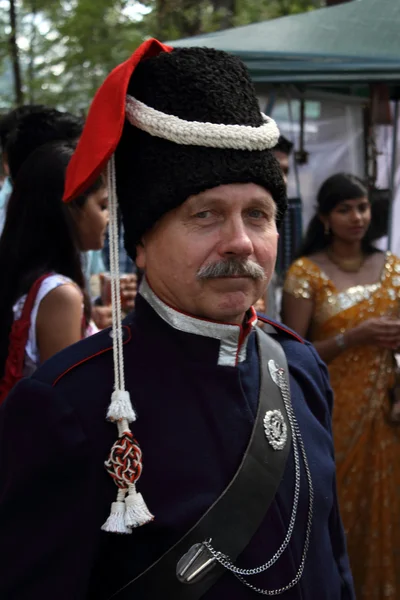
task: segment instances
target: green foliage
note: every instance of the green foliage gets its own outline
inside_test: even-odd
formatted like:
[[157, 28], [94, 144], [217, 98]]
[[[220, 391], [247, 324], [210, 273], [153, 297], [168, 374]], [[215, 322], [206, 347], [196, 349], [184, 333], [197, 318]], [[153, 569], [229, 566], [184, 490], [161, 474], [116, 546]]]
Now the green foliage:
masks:
[[36, 97], [47, 103], [61, 105], [75, 111], [86, 111], [90, 100], [105, 77], [116, 65], [126, 59], [141, 42], [143, 38], [137, 23], [124, 16], [124, 10], [130, 2], [119, 0], [78, 0], [67, 2], [54, 2], [54, 0], [38, 0], [42, 10], [42, 18], [48, 22], [48, 31], [40, 37], [39, 46], [36, 50], [36, 59], [34, 84]]
[[161, 39], [166, 40], [188, 37], [200, 34], [261, 21], [315, 9], [325, 5], [324, 0], [142, 0], [151, 11], [144, 20], [147, 33], [154, 34]]
[[[162, 40], [171, 40], [223, 29], [313, 9], [325, 4], [322, 0], [140, 0], [29, 0], [15, 0], [18, 20], [18, 47], [26, 101], [51, 105], [77, 112], [85, 112], [96, 90], [113, 67], [127, 58], [146, 36], [155, 36]], [[13, 91], [8, 25], [9, 21], [9, 0], [0, 0], [0, 108], [10, 103]]]
[[[119, 63], [126, 59], [143, 40], [140, 20], [133, 20], [126, 11], [138, 3], [130, 0], [21, 0], [18, 4], [19, 38], [20, 57], [24, 78], [26, 101], [43, 103], [78, 112], [85, 112], [96, 90], [109, 72]], [[1, 22], [0, 20], [0, 52], [1, 54]]]
[[265, 20], [269, 19], [276, 18], [320, 8], [326, 4], [323, 0], [238, 0], [238, 8], [235, 20], [235, 25], [243, 25]]

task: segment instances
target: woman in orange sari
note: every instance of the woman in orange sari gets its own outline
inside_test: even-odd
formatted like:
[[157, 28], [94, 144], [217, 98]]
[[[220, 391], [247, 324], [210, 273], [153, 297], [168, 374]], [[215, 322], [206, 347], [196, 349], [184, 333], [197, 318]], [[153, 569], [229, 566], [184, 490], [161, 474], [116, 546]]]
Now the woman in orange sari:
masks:
[[283, 322], [313, 342], [322, 359], [327, 362], [335, 397], [333, 417], [333, 428], [336, 451], [338, 489], [342, 515], [347, 535], [349, 553], [358, 600], [400, 600], [400, 428], [395, 427], [399, 412], [399, 405], [390, 401], [395, 379], [393, 351], [400, 346], [400, 259], [391, 254], [378, 251], [368, 242], [368, 229], [371, 217], [367, 191], [360, 179], [350, 175], [339, 174], [327, 179], [318, 193], [318, 213], [311, 221], [300, 258], [294, 262], [288, 271], [284, 287], [282, 313]]

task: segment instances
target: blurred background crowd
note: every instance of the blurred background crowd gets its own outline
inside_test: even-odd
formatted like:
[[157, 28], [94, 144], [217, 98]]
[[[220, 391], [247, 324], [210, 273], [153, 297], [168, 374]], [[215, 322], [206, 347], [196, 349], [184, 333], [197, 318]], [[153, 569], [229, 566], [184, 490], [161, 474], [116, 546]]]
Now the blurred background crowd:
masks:
[[[282, 134], [274, 151], [287, 183], [289, 206], [280, 233], [276, 270], [266, 296], [258, 301], [256, 309], [282, 322], [313, 343], [329, 369], [334, 395], [333, 432], [335, 440], [339, 495], [358, 598], [381, 600], [394, 597], [391, 592], [395, 554], [400, 552], [398, 531], [394, 532], [400, 507], [399, 435], [400, 405], [397, 352], [400, 347], [400, 159], [398, 138], [400, 73], [396, 48], [400, 23], [399, 0], [320, 1], [300, 0], [145, 0], [141, 2], [76, 0], [72, 2], [0, 0], [4, 13], [0, 22], [0, 131], [1, 161], [0, 220], [0, 401], [21, 375], [29, 375], [45, 360], [67, 346], [111, 324], [107, 187], [102, 177], [68, 206], [62, 203], [65, 172], [80, 135], [92, 94], [112, 67], [127, 56], [150, 34], [177, 45], [206, 45], [235, 52], [244, 59], [253, 78], [262, 110], [277, 121]], [[125, 313], [133, 309], [141, 275], [120, 244], [121, 299]], [[366, 530], [371, 543], [364, 543]]]

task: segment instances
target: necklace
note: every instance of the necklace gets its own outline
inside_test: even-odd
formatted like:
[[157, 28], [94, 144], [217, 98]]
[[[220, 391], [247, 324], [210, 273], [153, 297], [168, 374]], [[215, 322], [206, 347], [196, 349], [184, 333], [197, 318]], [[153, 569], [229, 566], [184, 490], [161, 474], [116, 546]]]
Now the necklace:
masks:
[[334, 253], [330, 247], [326, 248], [326, 253], [330, 261], [334, 264], [340, 269], [345, 272], [354, 273], [359, 271], [363, 264], [365, 260], [365, 256], [364, 255], [354, 258], [340, 258]]

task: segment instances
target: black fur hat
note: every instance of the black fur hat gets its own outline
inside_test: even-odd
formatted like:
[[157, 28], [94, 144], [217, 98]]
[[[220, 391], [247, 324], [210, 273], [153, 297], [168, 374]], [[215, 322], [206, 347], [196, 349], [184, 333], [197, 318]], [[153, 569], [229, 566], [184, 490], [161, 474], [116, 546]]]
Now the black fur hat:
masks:
[[[250, 150], [208, 147], [176, 143], [150, 134], [132, 125], [126, 120], [115, 154], [117, 193], [125, 227], [125, 244], [128, 254], [134, 259], [136, 255], [136, 247], [143, 235], [163, 215], [183, 203], [189, 196], [223, 184], [252, 182], [261, 185], [270, 192], [278, 208], [278, 226], [286, 208], [286, 192], [279, 165], [270, 150]], [[257, 128], [264, 124], [253, 86], [246, 68], [240, 59], [224, 52], [205, 48], [180, 48], [140, 61], [133, 73], [128, 84], [128, 94], [148, 106], [168, 115], [174, 115], [184, 120], [218, 124], [248, 126]]]

